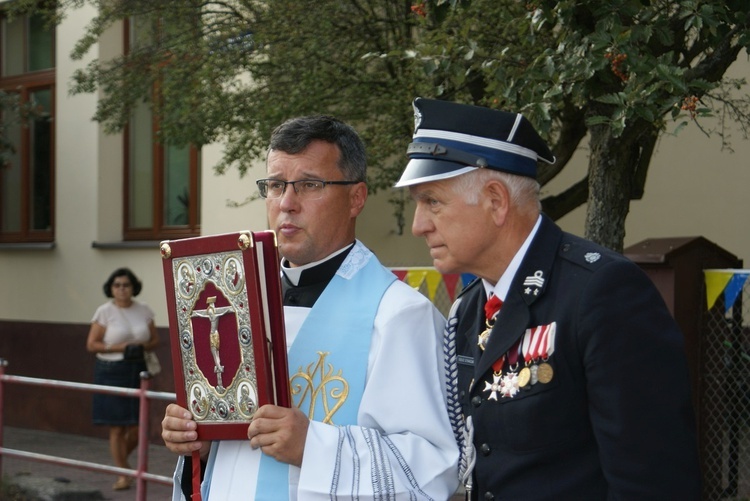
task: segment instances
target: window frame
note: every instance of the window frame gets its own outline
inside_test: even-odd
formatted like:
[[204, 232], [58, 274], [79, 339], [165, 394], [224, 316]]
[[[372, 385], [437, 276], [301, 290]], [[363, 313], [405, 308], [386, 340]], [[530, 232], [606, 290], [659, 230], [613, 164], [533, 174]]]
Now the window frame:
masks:
[[[142, 240], [160, 240], [192, 237], [201, 235], [200, 215], [201, 195], [201, 158], [200, 149], [192, 144], [189, 148], [189, 201], [188, 214], [188, 223], [184, 225], [170, 225], [165, 223], [165, 185], [167, 145], [157, 140], [159, 128], [159, 121], [151, 106], [151, 156], [152, 160], [151, 199], [153, 204], [151, 228], [137, 228], [130, 225], [131, 184], [130, 180], [131, 166], [130, 121], [126, 126], [123, 133], [123, 241]], [[123, 24], [123, 50], [126, 55], [130, 49], [130, 19], [124, 19]], [[157, 83], [152, 91], [151, 103], [160, 98]]]
[[[50, 108], [46, 119], [50, 122], [49, 155], [49, 192], [48, 196], [49, 212], [49, 227], [45, 229], [32, 229], [33, 203], [32, 160], [33, 156], [31, 135], [34, 128], [22, 120], [19, 124], [20, 130], [20, 141], [17, 147], [18, 167], [20, 171], [19, 231], [8, 231], [0, 227], [0, 243], [25, 243], [54, 242], [56, 222], [56, 164], [55, 160], [56, 154], [56, 59], [56, 29], [53, 28], [50, 50], [53, 67], [47, 69], [28, 71], [29, 59], [29, 30], [30, 20], [27, 14], [20, 18], [24, 23], [22, 32], [23, 70], [20, 74], [5, 77], [0, 70], [0, 90], [12, 95], [18, 94], [20, 106], [24, 106], [34, 92], [45, 90], [50, 91]], [[5, 34], [0, 30], [0, 59], [5, 53]], [[0, 19], [7, 18], [0, 12]], [[0, 69], [5, 61], [0, 60]], [[30, 116], [29, 120], [33, 122], [35, 118]], [[0, 211], [4, 210], [0, 204]]]

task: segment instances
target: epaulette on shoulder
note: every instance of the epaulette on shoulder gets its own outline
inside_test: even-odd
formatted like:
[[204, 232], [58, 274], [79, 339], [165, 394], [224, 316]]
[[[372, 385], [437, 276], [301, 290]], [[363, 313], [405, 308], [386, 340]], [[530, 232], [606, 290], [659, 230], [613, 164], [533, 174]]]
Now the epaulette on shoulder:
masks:
[[562, 258], [568, 261], [586, 268], [593, 269], [598, 268], [604, 264], [623, 257], [609, 249], [590, 241], [573, 235], [567, 234], [563, 239], [559, 253]]
[[477, 277], [464, 287], [462, 289], [457, 296], [457, 300], [459, 298], [470, 290], [476, 287], [478, 285], [477, 284], [481, 283], [481, 279]]

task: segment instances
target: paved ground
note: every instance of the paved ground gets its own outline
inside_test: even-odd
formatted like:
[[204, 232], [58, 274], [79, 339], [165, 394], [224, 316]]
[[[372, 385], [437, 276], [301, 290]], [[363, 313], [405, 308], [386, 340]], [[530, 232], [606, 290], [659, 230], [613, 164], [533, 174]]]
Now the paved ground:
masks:
[[[29, 487], [40, 495], [38, 499], [46, 501], [75, 501], [92, 500], [131, 501], [136, 499], [135, 485], [124, 491], [112, 491], [112, 485], [116, 479], [115, 475], [48, 463], [2, 456], [2, 477], [4, 486], [15, 485]], [[2, 447], [106, 465], [112, 465], [107, 441], [95, 438], [10, 427], [4, 427]], [[162, 446], [149, 445], [148, 472], [152, 474], [171, 477], [176, 457]], [[150, 480], [147, 484], [147, 500], [170, 500], [171, 487]], [[137, 456], [135, 451], [131, 457], [131, 466], [135, 469]], [[5, 499], [17, 499], [6, 495]], [[0, 493], [0, 500], [4, 495]]]
[[[0, 501], [131, 501], [136, 499], [135, 485], [126, 491], [112, 491], [112, 485], [116, 479], [115, 475], [48, 463], [0, 456], [3, 488], [0, 488]], [[107, 440], [88, 437], [10, 427], [4, 427], [3, 448], [19, 450], [112, 466]], [[177, 458], [164, 447], [151, 444], [149, 448], [148, 463], [148, 473], [170, 478]], [[171, 487], [160, 483], [147, 482], [147, 500], [169, 500], [171, 496]], [[8, 495], [7, 487], [21, 486], [37, 495], [33, 497], [17, 497]], [[135, 467], [136, 455], [135, 451], [131, 457], [131, 466]], [[462, 500], [463, 496], [455, 495], [450, 501]]]

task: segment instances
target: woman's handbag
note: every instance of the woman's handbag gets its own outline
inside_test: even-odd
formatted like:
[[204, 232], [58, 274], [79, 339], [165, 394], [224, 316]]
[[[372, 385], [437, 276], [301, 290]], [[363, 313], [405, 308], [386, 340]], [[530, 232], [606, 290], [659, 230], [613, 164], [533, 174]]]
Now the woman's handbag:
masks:
[[147, 371], [153, 376], [158, 375], [161, 371], [161, 367], [160, 362], [155, 352], [151, 351], [146, 351], [144, 355]]
[[144, 349], [142, 344], [128, 344], [125, 348], [123, 355], [123, 359], [126, 361], [139, 361], [144, 359]]

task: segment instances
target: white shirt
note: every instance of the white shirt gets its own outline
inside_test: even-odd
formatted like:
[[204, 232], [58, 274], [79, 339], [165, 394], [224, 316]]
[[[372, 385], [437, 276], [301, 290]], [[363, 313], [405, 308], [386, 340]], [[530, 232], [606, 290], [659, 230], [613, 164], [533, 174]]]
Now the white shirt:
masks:
[[[129, 308], [122, 308], [110, 301], [99, 306], [93, 316], [92, 323], [97, 323], [105, 328], [103, 342], [107, 345], [122, 343], [147, 343], [151, 336], [150, 325], [155, 316], [153, 310], [146, 304], [134, 300]], [[111, 361], [118, 361], [123, 359], [123, 352], [117, 353], [96, 353], [98, 359]]]

